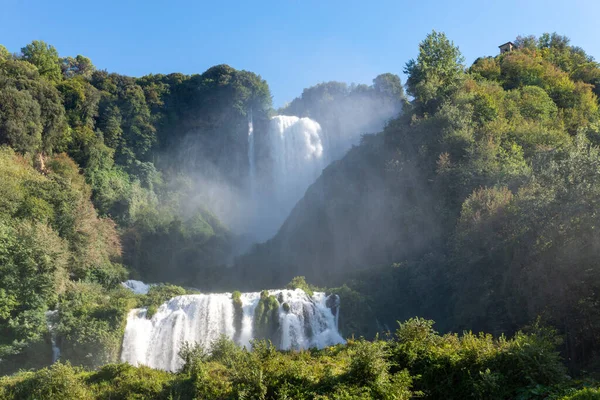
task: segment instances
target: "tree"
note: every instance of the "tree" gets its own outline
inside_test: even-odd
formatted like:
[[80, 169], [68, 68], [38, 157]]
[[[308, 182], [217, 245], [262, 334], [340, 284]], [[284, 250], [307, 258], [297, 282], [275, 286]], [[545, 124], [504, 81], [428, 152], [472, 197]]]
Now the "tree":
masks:
[[400, 100], [404, 100], [404, 90], [400, 79], [397, 75], [390, 73], [385, 73], [377, 76], [373, 81], [373, 88], [379, 93], [384, 94], [392, 98]]
[[19, 152], [36, 152], [41, 145], [43, 125], [42, 127], [40, 106], [27, 91], [19, 91], [12, 87], [0, 90], [0, 143], [9, 145]]
[[0, 45], [0, 60], [8, 59], [10, 56], [10, 54], [8, 50], [2, 45]]
[[94, 128], [95, 118], [98, 114], [98, 107], [100, 99], [100, 92], [79, 75], [75, 77], [64, 81], [57, 86], [62, 96], [64, 106], [69, 122], [72, 127], [86, 126], [92, 129]]
[[23, 59], [31, 63], [37, 67], [41, 76], [45, 77], [50, 80], [55, 82], [61, 79], [61, 73], [60, 62], [57, 50], [53, 46], [49, 45], [42, 41], [34, 41], [21, 49]]
[[92, 63], [90, 59], [86, 57], [78, 54], [75, 58], [71, 57], [62, 58], [60, 59], [62, 72], [64, 76], [68, 78], [76, 76], [82, 76], [85, 78], [90, 78], [92, 74], [95, 70], [95, 67]]
[[11, 363], [4, 357], [16, 354], [29, 344], [41, 340], [46, 327], [44, 314], [49, 304], [56, 302], [58, 294], [63, 291], [66, 279], [67, 255], [66, 243], [48, 226], [42, 223], [33, 223], [29, 221], [17, 221], [12, 223], [0, 219], [0, 279], [2, 283], [0, 294], [0, 309], [2, 313], [0, 320], [0, 329], [3, 333], [0, 342], [0, 370], [6, 366], [3, 362]]
[[68, 132], [64, 109], [60, 94], [52, 82], [40, 78], [38, 69], [28, 62], [13, 59], [4, 61], [0, 67], [0, 96], [3, 100], [0, 106], [0, 142], [10, 144], [20, 152], [32, 152], [41, 151], [50, 152], [64, 144]]
[[411, 59], [406, 65], [403, 71], [409, 75], [407, 82], [407, 90], [410, 95], [414, 96], [416, 101], [420, 103], [425, 107], [424, 111], [435, 111], [438, 105], [456, 89], [464, 73], [464, 59], [459, 50], [444, 34], [433, 31], [419, 44], [419, 55], [417, 60]]

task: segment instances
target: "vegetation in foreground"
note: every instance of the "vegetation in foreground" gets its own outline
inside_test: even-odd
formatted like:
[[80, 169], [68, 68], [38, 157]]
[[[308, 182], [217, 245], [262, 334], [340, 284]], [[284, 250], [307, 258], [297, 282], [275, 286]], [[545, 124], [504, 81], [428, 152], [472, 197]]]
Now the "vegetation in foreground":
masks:
[[124, 364], [110, 364], [93, 372], [61, 363], [33, 372], [24, 372], [0, 379], [0, 399], [271, 399], [408, 399], [412, 398], [439, 399], [600, 399], [600, 391], [590, 382], [574, 381], [568, 377], [556, 348], [559, 339], [552, 330], [534, 326], [527, 332], [520, 332], [510, 339], [504, 338], [494, 339], [491, 335], [466, 333], [460, 336], [455, 334], [438, 335], [433, 329], [433, 321], [416, 318], [401, 324], [390, 340], [349, 340], [347, 344], [324, 349], [286, 352], [276, 350], [268, 341], [255, 341], [251, 352], [243, 349], [224, 337], [214, 343], [210, 355], [199, 347], [185, 346], [180, 355], [186, 362], [180, 371], [172, 373]]

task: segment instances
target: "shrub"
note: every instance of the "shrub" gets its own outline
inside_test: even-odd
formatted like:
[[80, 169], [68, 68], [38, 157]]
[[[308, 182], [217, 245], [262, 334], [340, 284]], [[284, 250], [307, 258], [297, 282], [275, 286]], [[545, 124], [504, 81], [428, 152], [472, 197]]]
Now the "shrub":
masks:
[[560, 400], [600, 400], [600, 389], [585, 388], [585, 389], [580, 390], [573, 394], [564, 397]]
[[22, 375], [12, 381], [9, 381], [4, 388], [4, 394], [7, 399], [74, 400], [90, 400], [94, 398], [93, 393], [84, 382], [82, 370], [73, 367], [68, 363], [64, 364], [59, 362], [50, 367], [42, 369], [36, 372], [29, 372]]
[[291, 282], [286, 285], [286, 289], [290, 289], [292, 290], [296, 289], [300, 289], [304, 291], [307, 295], [312, 297], [313, 295], [313, 290], [309, 284], [306, 281], [304, 276], [298, 276], [293, 278]]

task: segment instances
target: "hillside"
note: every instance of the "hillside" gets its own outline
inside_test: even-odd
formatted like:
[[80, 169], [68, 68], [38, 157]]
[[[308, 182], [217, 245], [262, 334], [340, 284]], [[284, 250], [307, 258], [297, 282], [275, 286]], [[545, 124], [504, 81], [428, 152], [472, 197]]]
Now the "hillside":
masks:
[[[247, 282], [269, 281], [273, 285], [282, 284], [296, 275], [305, 275], [309, 281], [328, 286], [347, 285], [369, 299], [365, 334], [372, 333], [376, 318], [384, 327], [414, 315], [432, 317], [446, 329], [481, 329], [497, 334], [510, 333], [541, 315], [568, 335], [568, 356], [572, 363], [588, 362], [597, 349], [598, 299], [597, 247], [595, 205], [598, 188], [598, 96], [600, 89], [600, 68], [581, 48], [571, 46], [567, 38], [555, 34], [516, 39], [517, 50], [496, 56], [477, 59], [471, 67], [465, 68], [459, 50], [442, 34], [433, 32], [421, 43], [419, 57], [406, 64], [407, 90], [414, 99], [399, 117], [389, 122], [381, 134], [366, 137], [341, 160], [329, 166], [301, 200], [276, 236], [237, 261]], [[355, 308], [348, 313], [362, 314]]]

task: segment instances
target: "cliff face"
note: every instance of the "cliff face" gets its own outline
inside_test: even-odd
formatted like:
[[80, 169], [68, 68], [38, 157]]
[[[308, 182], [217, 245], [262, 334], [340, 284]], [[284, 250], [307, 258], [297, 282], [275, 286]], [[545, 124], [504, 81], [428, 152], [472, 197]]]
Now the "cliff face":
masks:
[[340, 160], [327, 167], [317, 181], [311, 185], [274, 238], [263, 244], [255, 246], [250, 252], [238, 260], [237, 265], [243, 278], [243, 284], [250, 286], [259, 283], [277, 285], [283, 284], [295, 276], [304, 275], [310, 283], [331, 285], [341, 281], [348, 273], [374, 266], [401, 260], [423, 250], [434, 239], [436, 225], [426, 191], [414, 173], [406, 169], [398, 171], [389, 160], [393, 156], [384, 149], [383, 136], [379, 134], [365, 137], [361, 145], [353, 148]]

